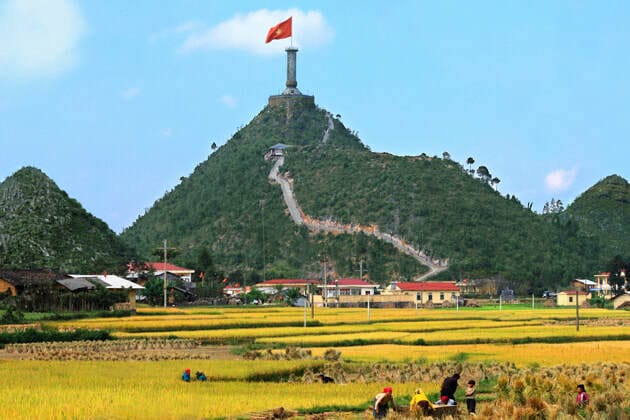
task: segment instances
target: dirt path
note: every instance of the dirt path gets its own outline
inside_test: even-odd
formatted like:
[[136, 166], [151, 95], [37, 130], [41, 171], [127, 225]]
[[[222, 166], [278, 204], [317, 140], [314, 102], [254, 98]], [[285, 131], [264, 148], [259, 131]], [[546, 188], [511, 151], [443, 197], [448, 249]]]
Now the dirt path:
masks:
[[334, 130], [334, 121], [331, 114], [327, 114], [328, 120], [328, 125], [325, 131], [322, 139], [322, 143], [327, 143], [330, 133], [330, 131]]

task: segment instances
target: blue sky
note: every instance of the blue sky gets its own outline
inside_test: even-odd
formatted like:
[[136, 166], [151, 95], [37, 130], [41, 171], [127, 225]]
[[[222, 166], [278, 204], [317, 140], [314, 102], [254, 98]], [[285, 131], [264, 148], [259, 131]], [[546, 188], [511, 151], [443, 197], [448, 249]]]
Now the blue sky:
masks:
[[515, 195], [525, 204], [532, 201], [537, 212], [553, 197], [569, 205], [579, 194], [607, 175], [618, 174], [628, 179], [628, 150], [630, 81], [630, 2], [544, 1], [520, 2], [326, 1], [308, 2], [95, 0], [91, 1], [54, 0], [40, 1], [0, 0], [0, 181], [26, 165], [39, 167], [73, 198], [119, 233], [210, 154], [210, 143], [223, 144], [266, 105], [268, 96], [282, 92], [286, 75], [285, 40], [263, 44], [268, 27], [293, 15], [294, 42], [298, 47], [298, 87], [303, 93], [315, 95], [316, 103], [337, 115], [373, 150], [403, 155], [441, 155], [445, 151], [462, 164], [470, 156], [501, 180], [500, 193]]

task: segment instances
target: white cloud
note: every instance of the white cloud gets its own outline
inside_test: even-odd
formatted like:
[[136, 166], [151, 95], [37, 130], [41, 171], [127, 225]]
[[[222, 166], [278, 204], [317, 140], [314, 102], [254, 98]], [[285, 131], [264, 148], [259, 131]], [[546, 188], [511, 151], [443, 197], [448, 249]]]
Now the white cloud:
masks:
[[80, 11], [73, 0], [52, 0], [40, 1], [18, 0], [9, 0], [0, 3], [0, 77], [7, 77], [25, 79], [54, 76], [72, 67], [78, 60], [78, 44], [86, 29], [86, 25]]
[[160, 134], [164, 137], [171, 137], [173, 134], [173, 129], [171, 128], [165, 128], [161, 130]]
[[205, 27], [201, 22], [192, 20], [191, 21], [187, 21], [180, 24], [175, 27], [155, 32], [149, 35], [149, 41], [153, 43], [166, 39], [170, 38], [175, 35], [189, 34], [193, 32], [197, 32], [202, 31]]
[[566, 170], [562, 169], [558, 169], [547, 174], [545, 178], [545, 186], [548, 191], [554, 192], [558, 192], [566, 190], [574, 183], [577, 173], [577, 169]]
[[173, 31], [177, 33], [186, 33], [191, 32], [198, 31], [203, 29], [203, 25], [201, 22], [194, 20], [190, 21], [188, 21], [181, 24], [176, 27], [175, 27]]
[[208, 29], [200, 29], [185, 24], [179, 26], [191, 31], [180, 47], [181, 52], [188, 53], [199, 50], [234, 49], [260, 55], [269, 55], [283, 53], [285, 48], [290, 44], [290, 39], [276, 40], [268, 44], [264, 44], [268, 29], [291, 16], [293, 17], [293, 44], [297, 46], [315, 46], [325, 44], [333, 38], [334, 32], [320, 11], [303, 11], [298, 9], [278, 10], [271, 10], [263, 9], [243, 15], [239, 14]]
[[127, 100], [131, 100], [140, 94], [141, 90], [139, 87], [129, 87], [123, 91], [121, 95], [122, 95], [123, 99]]
[[237, 105], [237, 101], [235, 97], [231, 95], [227, 94], [222, 96], [221, 95], [220, 101], [227, 107], [232, 109], [236, 107]]

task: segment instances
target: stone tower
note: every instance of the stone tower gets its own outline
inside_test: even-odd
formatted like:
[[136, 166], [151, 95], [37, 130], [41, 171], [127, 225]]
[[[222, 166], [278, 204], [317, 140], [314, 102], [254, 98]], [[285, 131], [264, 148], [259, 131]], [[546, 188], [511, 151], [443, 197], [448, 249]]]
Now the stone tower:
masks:
[[286, 48], [287, 56], [287, 72], [286, 87], [281, 95], [273, 95], [269, 97], [269, 106], [285, 106], [289, 108], [295, 103], [301, 103], [307, 105], [314, 106], [314, 96], [304, 95], [300, 92], [297, 86], [296, 68], [297, 54], [298, 48], [291, 46]]

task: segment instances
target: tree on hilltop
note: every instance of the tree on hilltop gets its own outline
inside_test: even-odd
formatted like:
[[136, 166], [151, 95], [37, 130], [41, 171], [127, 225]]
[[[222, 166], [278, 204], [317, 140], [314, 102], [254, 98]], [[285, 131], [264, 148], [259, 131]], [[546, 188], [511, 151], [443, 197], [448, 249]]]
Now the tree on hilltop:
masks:
[[472, 175], [474, 175], [474, 169], [473, 171], [472, 166], [475, 162], [475, 161], [473, 157], [468, 157], [466, 162], [469, 166], [469, 168], [468, 172]]
[[560, 199], [556, 200], [553, 197], [550, 202], [546, 202], [543, 208], [542, 214], [555, 214], [564, 211], [564, 206], [561, 200]]
[[487, 183], [491, 179], [491, 175], [487, 167], [482, 165], [478, 167], [477, 172], [478, 176], [485, 182]]

